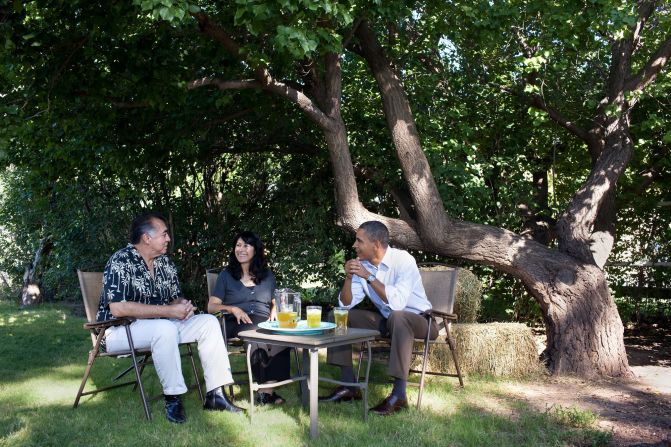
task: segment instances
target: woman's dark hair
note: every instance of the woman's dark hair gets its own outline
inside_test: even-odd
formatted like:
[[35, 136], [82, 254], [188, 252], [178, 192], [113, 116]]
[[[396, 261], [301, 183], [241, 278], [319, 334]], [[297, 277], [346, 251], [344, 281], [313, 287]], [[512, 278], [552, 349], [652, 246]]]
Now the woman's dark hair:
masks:
[[249, 270], [254, 279], [255, 284], [259, 284], [268, 274], [268, 268], [264, 250], [264, 245], [259, 236], [252, 232], [248, 231], [244, 231], [237, 234], [233, 239], [233, 248], [229, 256], [229, 261], [226, 269], [235, 279], [240, 280], [242, 275], [242, 268], [240, 263], [235, 256], [235, 248], [237, 241], [241, 239], [246, 243], [254, 247], [254, 256], [250, 264]]

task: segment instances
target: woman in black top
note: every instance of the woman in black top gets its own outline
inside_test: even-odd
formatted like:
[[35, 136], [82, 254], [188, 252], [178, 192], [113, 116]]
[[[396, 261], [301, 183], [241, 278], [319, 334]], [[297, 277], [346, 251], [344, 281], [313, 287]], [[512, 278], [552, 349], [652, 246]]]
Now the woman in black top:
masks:
[[[239, 332], [256, 328], [260, 322], [277, 320], [277, 312], [273, 296], [276, 285], [275, 277], [267, 266], [263, 243], [257, 235], [247, 230], [235, 236], [233, 249], [229, 257], [228, 266], [219, 275], [212, 296], [209, 297], [208, 312], [215, 313], [222, 310], [229, 313], [226, 317], [226, 338], [236, 337]], [[288, 348], [266, 345], [256, 345], [253, 349], [251, 357], [253, 376], [258, 383], [268, 383], [288, 379], [290, 374], [290, 357]], [[280, 404], [286, 401], [271, 389], [265, 389], [257, 395], [257, 404]]]

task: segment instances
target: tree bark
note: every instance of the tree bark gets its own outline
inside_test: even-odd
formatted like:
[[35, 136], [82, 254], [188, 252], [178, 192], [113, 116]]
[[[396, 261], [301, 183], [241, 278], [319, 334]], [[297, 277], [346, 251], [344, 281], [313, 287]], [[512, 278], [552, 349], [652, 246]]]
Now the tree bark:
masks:
[[47, 256], [50, 251], [52, 246], [50, 237], [47, 236], [41, 239], [38, 247], [30, 264], [26, 266], [26, 267], [23, 279], [23, 285], [20, 298], [21, 307], [23, 308], [32, 306], [41, 302], [42, 296], [40, 289], [35, 279], [38, 266], [43, 256]]
[[0, 272], [0, 278], [2, 281], [2, 282], [4, 285], [8, 290], [11, 289], [11, 285], [9, 283], [6, 275], [4, 272]]
[[383, 108], [387, 123], [417, 215], [417, 224], [420, 230], [419, 237], [429, 245], [434, 245], [440, 238], [439, 232], [449, 230], [450, 220], [446, 213], [427, 159], [423, 151], [409, 102], [399, 77], [392, 68], [367, 20], [363, 20], [357, 28], [355, 33], [359, 40], [361, 52], [377, 82], [382, 99]]

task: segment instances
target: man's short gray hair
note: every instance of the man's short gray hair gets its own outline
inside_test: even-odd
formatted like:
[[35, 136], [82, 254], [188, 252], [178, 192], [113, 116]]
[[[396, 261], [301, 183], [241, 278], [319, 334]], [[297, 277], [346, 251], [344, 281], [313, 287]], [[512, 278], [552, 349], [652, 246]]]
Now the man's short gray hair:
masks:
[[384, 248], [387, 248], [389, 244], [389, 232], [387, 227], [382, 223], [378, 221], [367, 221], [360, 225], [359, 229], [364, 230], [368, 236], [372, 241], [379, 241]]
[[145, 212], [135, 217], [131, 225], [130, 234], [130, 242], [135, 245], [139, 243], [144, 234], [148, 234], [153, 237], [156, 235], [156, 229], [154, 226], [154, 220], [161, 220], [167, 227], [167, 220], [163, 215], [157, 212], [149, 211], [150, 212]]

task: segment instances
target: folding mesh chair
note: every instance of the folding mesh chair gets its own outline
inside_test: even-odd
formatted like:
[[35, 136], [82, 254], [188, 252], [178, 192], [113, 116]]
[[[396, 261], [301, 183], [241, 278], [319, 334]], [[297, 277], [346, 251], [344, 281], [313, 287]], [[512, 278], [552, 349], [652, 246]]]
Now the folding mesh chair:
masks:
[[[422, 314], [428, 319], [429, 326], [432, 319], [436, 322], [440, 334], [444, 334], [445, 340], [438, 339], [430, 341], [429, 334], [423, 339], [415, 339], [415, 344], [422, 344], [422, 350], [414, 350], [413, 355], [422, 357], [422, 366], [420, 370], [410, 368], [409, 373], [421, 374], [419, 383], [408, 382], [409, 385], [420, 387], [416, 407], [420, 409], [426, 375], [457, 377], [462, 388], [464, 384], [458, 361], [455, 341], [451, 333], [451, 323], [457, 320], [457, 316], [454, 312], [458, 269], [439, 263], [421, 263], [419, 267], [423, 285], [428, 299], [432, 305], [432, 309]], [[448, 346], [454, 362], [456, 373], [450, 373], [446, 371], [427, 371], [428, 360], [431, 346], [439, 343], [444, 343]], [[380, 348], [386, 350], [390, 349], [390, 338], [377, 338], [376, 343], [376, 349]], [[364, 351], [362, 348], [359, 353], [359, 371], [363, 357]], [[357, 370], [357, 380], [359, 375]]]
[[[142, 374], [146, 365], [151, 363], [151, 351], [147, 349], [138, 349], [134, 347], [130, 325], [136, 319], [131, 317], [121, 317], [116, 319], [97, 322], [96, 317], [102, 288], [103, 276], [102, 272], [85, 272], [78, 270], [78, 274], [87, 320], [83, 327], [90, 332], [92, 343], [92, 348], [89, 352], [87, 366], [74, 403], [73, 408], [77, 408], [82, 396], [93, 395], [103, 391], [125, 386], [132, 385], [139, 390], [146, 418], [151, 421], [152, 415], [147, 402], [160, 398], [162, 394], [148, 399], [141, 379]], [[135, 372], [135, 380], [114, 384], [88, 391], [84, 391], [87, 382], [93, 365], [96, 359], [106, 357], [118, 358], [130, 356], [132, 362], [131, 366], [111, 380], [115, 382], [131, 371]], [[102, 350], [106, 329], [114, 326], [124, 326], [130, 349], [122, 352], [108, 353]], [[204, 402], [198, 371], [196, 367], [190, 343], [183, 343], [186, 347], [186, 354], [190, 359], [195, 381], [195, 386], [198, 390], [202, 402]]]

